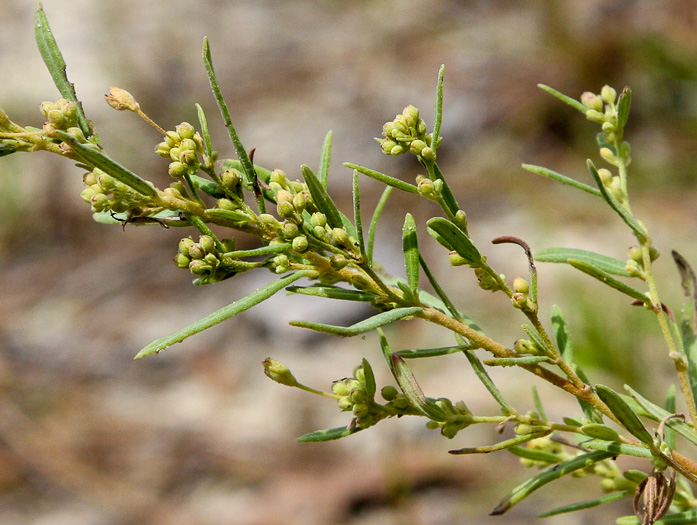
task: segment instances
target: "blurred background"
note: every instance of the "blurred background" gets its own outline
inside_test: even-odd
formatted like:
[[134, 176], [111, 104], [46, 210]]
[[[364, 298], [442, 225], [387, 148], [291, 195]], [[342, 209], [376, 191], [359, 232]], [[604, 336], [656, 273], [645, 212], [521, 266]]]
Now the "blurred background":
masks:
[[[268, 355], [289, 365], [300, 381], [320, 389], [350, 374], [364, 356], [374, 365], [380, 385], [391, 383], [374, 336], [338, 340], [287, 327], [292, 318], [348, 324], [369, 314], [360, 307], [333, 307], [319, 299], [279, 296], [154, 358], [132, 361], [139, 348], [247, 294], [271, 279], [271, 274], [247, 274], [214, 286], [194, 288], [189, 274], [170, 263], [183, 230], [96, 225], [80, 196], [82, 172], [70, 163], [45, 153], [0, 158], [0, 523], [54, 525], [197, 524], [452, 524], [537, 523], [536, 513], [600, 494], [597, 479], [569, 480], [544, 489], [500, 518], [486, 516], [506, 492], [532, 474], [505, 452], [483, 457], [452, 457], [446, 450], [497, 441], [493, 428], [469, 428], [451, 442], [424, 428], [422, 420], [390, 421], [339, 442], [299, 445], [294, 438], [313, 430], [344, 425], [351, 419], [331, 402], [277, 385], [263, 376], [261, 363]], [[626, 137], [634, 147], [630, 192], [635, 213], [645, 221], [664, 256], [658, 263], [665, 302], [678, 311], [682, 292], [669, 253], [673, 247], [696, 264], [695, 184], [697, 149], [697, 12], [693, 2], [585, 1], [279, 1], [229, 2], [44, 0], [45, 9], [88, 117], [94, 121], [106, 150], [125, 165], [162, 186], [168, 184], [167, 162], [152, 153], [161, 138], [133, 114], [113, 112], [102, 99], [111, 84], [130, 90], [151, 117], [167, 130], [184, 121], [196, 123], [195, 102], [206, 109], [221, 159], [233, 155], [210, 92], [201, 59], [202, 37], [209, 36], [219, 80], [245, 147], [256, 148], [255, 162], [298, 178], [302, 162], [316, 168], [325, 132], [334, 130], [332, 188], [350, 211], [350, 173], [341, 162], [356, 162], [412, 182], [420, 167], [410, 158], [385, 158], [372, 138], [408, 103], [418, 106], [430, 127], [438, 67], [446, 64], [444, 115], [439, 161], [469, 219], [471, 234], [495, 267], [511, 278], [528, 272], [519, 248], [488, 245], [495, 236], [512, 235], [525, 239], [535, 251], [552, 246], [581, 247], [624, 259], [633, 239], [625, 227], [598, 200], [521, 170], [521, 162], [537, 163], [589, 183], [585, 158], [599, 162], [594, 141], [597, 126], [535, 87], [542, 82], [574, 97], [607, 85], [633, 87], [632, 111]], [[558, 304], [567, 312], [575, 348], [592, 379], [619, 388], [627, 381], [658, 402], [674, 376], [651, 315], [568, 268], [539, 264], [542, 310]], [[59, 98], [33, 41], [33, 2], [5, 2], [0, 11], [0, 105], [18, 124], [42, 126], [38, 103]], [[420, 239], [433, 270], [447, 282], [462, 308], [504, 345], [522, 336], [520, 321], [504, 298], [479, 290], [469, 270], [449, 267], [444, 251], [433, 243], [420, 222]], [[427, 396], [464, 399], [477, 414], [495, 414], [498, 410], [473, 377], [462, 355], [416, 363], [414, 368]], [[399, 233], [407, 207], [422, 221], [436, 212], [426, 200], [395, 196], [379, 233], [377, 257], [393, 274], [402, 272]], [[446, 334], [406, 321], [388, 332], [394, 349], [449, 344]], [[548, 524], [602, 524], [632, 512], [629, 500], [605, 508], [546, 520]], [[520, 411], [532, 409], [531, 384], [505, 370], [491, 372]], [[538, 384], [549, 414], [556, 418], [579, 413], [574, 401]], [[382, 188], [367, 178], [361, 189], [365, 210], [372, 210]]]

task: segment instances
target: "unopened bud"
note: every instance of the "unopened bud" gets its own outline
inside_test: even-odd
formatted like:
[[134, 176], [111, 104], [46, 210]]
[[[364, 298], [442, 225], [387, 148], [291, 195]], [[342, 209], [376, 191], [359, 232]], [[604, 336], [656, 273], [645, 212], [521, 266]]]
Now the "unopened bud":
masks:
[[139, 105], [133, 96], [127, 90], [112, 86], [109, 94], [105, 96], [107, 103], [113, 108], [119, 111], [128, 110], [134, 112], [139, 112], [140, 108]]
[[267, 357], [263, 362], [264, 372], [269, 378], [278, 383], [291, 387], [298, 386], [298, 382], [286, 365]]

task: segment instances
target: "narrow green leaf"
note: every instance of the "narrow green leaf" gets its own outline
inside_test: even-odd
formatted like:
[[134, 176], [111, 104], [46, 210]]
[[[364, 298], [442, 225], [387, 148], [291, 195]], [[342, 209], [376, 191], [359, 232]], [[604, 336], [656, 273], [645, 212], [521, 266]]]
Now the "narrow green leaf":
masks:
[[74, 103], [76, 107], [76, 118], [79, 126], [84, 135], [88, 138], [94, 134], [90, 122], [86, 119], [82, 105], [78, 99], [73, 84], [68, 80], [66, 71], [67, 67], [61, 52], [54, 37], [47, 18], [40, 2], [35, 17], [35, 37], [39, 51], [56, 86], [62, 97]]
[[355, 229], [360, 251], [362, 257], [367, 257], [362, 224], [360, 197], [360, 190], [358, 172], [354, 169], [353, 176], [353, 205]]
[[545, 340], [537, 329], [531, 325], [527, 324], [522, 324], [521, 326], [526, 333], [534, 344], [541, 352], [548, 353], [549, 349], [547, 348]]
[[557, 347], [561, 355], [565, 362], [570, 363], [574, 362], [573, 350], [570, 338], [570, 332], [563, 312], [558, 305], [552, 305], [551, 312], [551, 320], [555, 335]]
[[205, 113], [201, 105], [197, 103], [195, 105], [197, 112], [197, 114], [201, 128], [201, 131], [204, 142], [204, 154], [207, 159], [211, 161], [213, 151], [212, 147], [210, 134]]
[[522, 168], [527, 171], [541, 175], [570, 186], [574, 187], [583, 191], [599, 197], [602, 196], [601, 192], [597, 189], [585, 184], [570, 178], [550, 169], [530, 164], [522, 164]]
[[149, 182], [132, 172], [109, 157], [100, 149], [82, 144], [74, 136], [62, 131], [55, 131], [57, 136], [74, 150], [86, 164], [98, 168], [134, 190], [146, 196], [153, 196], [157, 194], [156, 188]]
[[365, 390], [369, 400], [373, 401], [376, 393], [376, 382], [374, 374], [372, 367], [368, 361], [363, 357], [362, 363], [365, 379], [365, 383], [366, 387]]
[[379, 338], [380, 344], [383, 354], [393, 376], [396, 377], [396, 372], [393, 361], [392, 356], [392, 352], [389, 344], [386, 338], [382, 329], [378, 327], [377, 331]]
[[458, 345], [454, 346], [426, 349], [406, 349], [395, 352], [403, 358], [408, 359], [432, 357], [442, 356], [469, 350], [471, 346], [467, 345]]
[[395, 374], [395, 378], [403, 392], [409, 399], [413, 405], [425, 415], [433, 420], [442, 422], [447, 420], [446, 416], [442, 409], [433, 403], [428, 401], [424, 395], [416, 379], [411, 370], [403, 359], [397, 354], [392, 354], [391, 357]]
[[535, 408], [541, 420], [548, 420], [548, 418], [537, 389], [534, 384], [532, 387], [532, 394]]
[[368, 259], [372, 266], [373, 256], [373, 252], [375, 241], [375, 237], [379, 220], [388, 200], [393, 188], [391, 186], [387, 186], [383, 192], [379, 201], [373, 213], [370, 224], [368, 235], [368, 242], [366, 247]]
[[293, 326], [310, 329], [315, 331], [337, 335], [345, 337], [349, 337], [361, 334], [413, 315], [421, 311], [421, 307], [406, 307], [404, 308], [397, 308], [384, 312], [378, 314], [348, 327], [339, 326], [305, 321], [293, 321], [289, 324]]
[[219, 199], [226, 197], [224, 193], [218, 185], [218, 184], [213, 181], [197, 175], [189, 175], [192, 185], [197, 189], [201, 191], [214, 198]]
[[[263, 256], [283, 252], [288, 250], [292, 247], [291, 243], [280, 243], [282, 244], [265, 246], [253, 249], [245, 250], [237, 250], [225, 253], [226, 257], [237, 259], [248, 257]], [[291, 286], [286, 289], [289, 290]]]
[[406, 192], [410, 193], [419, 194], [417, 186], [411, 184], [368, 168], [352, 163], [344, 163], [343, 166], [356, 170], [361, 173], [377, 180], [387, 185]]
[[326, 285], [319, 285], [317, 286], [299, 287], [297, 286], [287, 287], [286, 292], [293, 293], [321, 297], [326, 298], [344, 300], [366, 302], [373, 302], [378, 296], [368, 292], [362, 292], [357, 290], [342, 288], [336, 286]]
[[[452, 316], [459, 321], [465, 322], [472, 327], [474, 323], [465, 316], [459, 312], [433, 274], [421, 254], [419, 254], [419, 263], [427, 278], [437, 295], [443, 306], [445, 306]], [[442, 306], [435, 306], [438, 308], [442, 308]], [[478, 326], [476, 329], [479, 330]]]
[[645, 444], [653, 447], [653, 438], [634, 411], [630, 407], [615, 391], [604, 385], [596, 385], [595, 390], [598, 395], [625, 428], [635, 437]]
[[549, 517], [560, 514], [591, 508], [618, 500], [632, 495], [631, 491], [623, 491], [621, 492], [614, 492], [596, 499], [564, 506], [539, 514], [538, 517], [543, 518]]
[[682, 342], [682, 350], [687, 361], [688, 365], [688, 375], [693, 399], [697, 405], [697, 315], [696, 311], [697, 297], [697, 277], [694, 270], [685, 258], [673, 249], [672, 255], [678, 269], [681, 279], [681, 284], [685, 298], [684, 302], [681, 309], [679, 323], [679, 336], [677, 339]]
[[318, 172], [318, 177], [319, 181], [324, 188], [327, 188], [329, 169], [330, 169], [331, 153], [333, 139], [333, 135], [332, 131], [328, 131], [325, 137], [323, 144]]
[[248, 223], [253, 219], [240, 210], [227, 210], [214, 208], [206, 210], [206, 216], [213, 219], [218, 219], [228, 221], [233, 224], [243, 225]]
[[538, 84], [538, 87], [543, 90], [576, 109], [585, 115], [588, 109], [580, 102], [572, 98], [567, 96], [556, 90], [550, 87], [543, 84]]
[[508, 495], [503, 498], [490, 514], [494, 516], [503, 514], [515, 505], [543, 486], [577, 470], [582, 469], [609, 458], [613, 456], [612, 453], [601, 451], [595, 451], [586, 453], [554, 465], [534, 476], [512, 490]]
[[[651, 419], [655, 421], [660, 421], [665, 419], [673, 413], [668, 411], [646, 399], [628, 385], [624, 385], [625, 389], [631, 397], [625, 400], [633, 409], [637, 414]], [[678, 418], [671, 418], [666, 420], [666, 426], [674, 430], [692, 443], [697, 445], [697, 433], [691, 425]], [[637, 406], [632, 406], [631, 400], [635, 402]]]
[[556, 464], [562, 461], [559, 456], [552, 453], [537, 449], [527, 447], [513, 446], [505, 449], [516, 456], [534, 461], [543, 462], [551, 464]]
[[298, 271], [281, 278], [266, 285], [247, 296], [226, 306], [172, 334], [156, 340], [146, 346], [136, 355], [134, 359], [140, 359], [149, 355], [157, 353], [185, 339], [247, 310], [269, 298], [282, 289], [301, 278], [313, 275], [312, 271]]
[[342, 228], [344, 225], [339, 211], [335, 204], [320, 181], [311, 169], [307, 165], [303, 165], [301, 169], [305, 182], [306, 182], [314, 203], [318, 210], [326, 215], [328, 224], [333, 228]]
[[619, 202], [607, 189], [603, 183], [592, 161], [589, 159], [587, 163], [588, 168], [602, 194], [603, 197], [608, 203], [620, 216], [627, 225], [633, 230], [639, 241], [643, 243], [647, 236], [647, 232], [644, 226], [634, 218], [630, 212], [623, 206]]
[[523, 356], [521, 357], [491, 358], [483, 360], [483, 363], [488, 366], [502, 366], [504, 367], [511, 366], [532, 365], [547, 362], [551, 359], [547, 356]]
[[620, 435], [613, 429], [603, 424], [592, 423], [581, 426], [581, 429], [585, 435], [594, 439], [598, 439], [608, 441], [620, 441]]
[[260, 213], [265, 213], [265, 205], [262, 193], [259, 186], [256, 173], [253, 164], [240, 139], [233, 124], [227, 104], [223, 96], [219, 86], [213, 64], [209, 42], [207, 37], [204, 37], [203, 46], [203, 58], [204, 64], [209, 80], [210, 86], [232, 143], [234, 147], [247, 181], [253, 188], [258, 208]]
[[431, 219], [427, 223], [429, 233], [441, 244], [451, 251], [456, 251], [467, 263], [470, 267], [475, 268], [481, 266], [482, 260], [482, 256], [467, 235], [456, 225], [445, 218], [436, 217]]
[[419, 268], [420, 270], [418, 243], [416, 229], [416, 225], [413, 217], [410, 213], [406, 213], [403, 229], [402, 244], [404, 255], [406, 273], [407, 281], [412, 293], [416, 294], [419, 284]]
[[629, 114], [631, 102], [631, 89], [626, 86], [620, 95], [618, 100], [617, 113], [617, 124], [621, 135], [627, 122]]
[[579, 445], [587, 449], [609, 452], [614, 456], [627, 455], [644, 458], [651, 458], [652, 454], [650, 450], [644, 447], [625, 444], [614, 441], [609, 441], [597, 439], [591, 439], [580, 442]]
[[433, 131], [431, 140], [429, 145], [435, 155], [437, 150], [440, 134], [440, 130], [442, 121], [443, 105], [443, 94], [444, 76], [445, 66], [443, 63], [439, 69], [437, 85], [435, 110]]
[[527, 434], [523, 434], [497, 443], [493, 445], [486, 446], [468, 447], [448, 451], [449, 454], [456, 455], [486, 454], [510, 448], [543, 436], [546, 434], [544, 433], [531, 433]]
[[[676, 413], [676, 388], [674, 384], [670, 384], [667, 389], [666, 402], [666, 411], [672, 414]], [[673, 429], [668, 426], [664, 427], [664, 441], [672, 451], [677, 448], [676, 433]]]
[[433, 180], [441, 180], [443, 184], [441, 194], [444, 202], [450, 213], [450, 216], [455, 216], [460, 209], [458, 204], [451, 189], [439, 167], [436, 163], [433, 163], [432, 171], [433, 175]]
[[631, 297], [640, 301], [645, 304], [650, 305], [650, 299], [648, 296], [637, 289], [613, 277], [608, 273], [586, 262], [571, 259], [567, 262], [574, 267], [606, 284], [611, 287]]
[[540, 262], [567, 263], [571, 260], [581, 261], [596, 267], [610, 274], [628, 277], [632, 275], [626, 269], [626, 262], [607, 256], [585, 250], [569, 248], [554, 247], [545, 249], [535, 254], [535, 260]]
[[341, 427], [315, 431], [297, 438], [297, 442], [321, 442], [339, 439], [356, 433], [364, 429], [357, 426], [350, 429], [346, 427]]
[[498, 402], [501, 407], [503, 414], [508, 415], [515, 414], [516, 410], [507, 403], [499, 389], [491, 379], [481, 362], [474, 352], [464, 352], [464, 354], [468, 360], [478, 378], [496, 401]]

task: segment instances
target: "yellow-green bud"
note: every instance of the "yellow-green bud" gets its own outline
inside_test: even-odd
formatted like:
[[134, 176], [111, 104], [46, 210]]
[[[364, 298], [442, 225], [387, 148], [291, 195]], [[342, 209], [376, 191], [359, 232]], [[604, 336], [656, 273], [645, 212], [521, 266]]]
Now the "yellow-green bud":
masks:
[[214, 253], [217, 251], [214, 239], [208, 235], [202, 235], [199, 239], [199, 243], [202, 249], [208, 254]]
[[192, 273], [196, 275], [203, 275], [211, 271], [212, 267], [204, 262], [203, 260], [199, 259], [195, 259], [190, 262], [189, 268]]
[[523, 294], [529, 294], [529, 286], [528, 282], [524, 279], [518, 277], [513, 280], [513, 288], [515, 292]]
[[601, 157], [609, 163], [615, 166], [617, 166], [617, 160], [612, 150], [606, 147], [602, 147], [604, 148], [600, 148], [600, 153]]
[[593, 121], [593, 122], [602, 123], [606, 121], [606, 117], [605, 114], [599, 111], [592, 109], [588, 109], [585, 114], [587, 119]]
[[300, 235], [292, 239], [292, 249], [298, 253], [302, 253], [306, 251], [309, 247], [309, 243], [307, 237], [303, 235]]
[[461, 256], [461, 255], [454, 251], [450, 252], [449, 251], [449, 255], [450, 264], [453, 266], [461, 266], [467, 264], [467, 263], [466, 259]]
[[193, 139], [196, 132], [194, 126], [187, 122], [183, 122], [174, 128], [176, 132], [182, 139]]
[[178, 248], [178, 253], [183, 254], [188, 256], [189, 254], [189, 250], [190, 248], [194, 243], [193, 239], [189, 237], [190, 238], [182, 238], [179, 243]]
[[369, 407], [367, 404], [360, 402], [362, 403], [357, 403], [353, 406], [352, 411], [354, 415], [358, 418], [364, 417], [364, 416], [368, 415], [369, 411]]
[[276, 169], [271, 172], [270, 177], [270, 182], [279, 184], [284, 189], [287, 185], [287, 178], [285, 172], [279, 169]]
[[166, 142], [162, 142], [157, 145], [155, 149], [155, 153], [164, 158], [169, 158], [170, 156], [170, 152], [171, 146], [169, 146]]
[[241, 175], [239, 171], [233, 169], [229, 169], [224, 171], [221, 177], [223, 184], [227, 187], [233, 189], [239, 185], [241, 181]]
[[184, 176], [188, 171], [187, 165], [179, 161], [176, 161], [169, 164], [168, 172], [171, 177], [176, 178], [180, 178]]
[[306, 207], [308, 202], [305, 194], [301, 192], [294, 195], [292, 201], [294, 207], [298, 213], [302, 213]]
[[219, 199], [217, 202], [217, 208], [230, 211], [237, 209], [237, 205], [230, 200], [228, 199]]
[[330, 261], [330, 265], [331, 265], [333, 269], [338, 270], [345, 268], [349, 264], [349, 260], [345, 256], [341, 254], [336, 254], [331, 257]]
[[605, 84], [601, 90], [600, 96], [605, 103], [609, 104], [613, 104], [617, 97], [617, 93], [615, 89]]
[[331, 233], [332, 238], [335, 244], [342, 246], [350, 246], [350, 242], [348, 234], [344, 229], [340, 228], [334, 228]]
[[291, 202], [286, 201], [282, 201], [277, 204], [277, 211], [280, 217], [287, 218], [291, 217], [295, 214], [295, 209]]
[[313, 231], [314, 235], [319, 239], [325, 242], [329, 241], [328, 240], [328, 234], [325, 227], [319, 226], [314, 226]]
[[340, 396], [349, 396], [350, 390], [346, 384], [345, 380], [337, 380], [332, 383], [331, 389], [333, 394]]
[[180, 161], [181, 151], [180, 147], [176, 146], [170, 149], [169, 155], [172, 161]]
[[170, 148], [175, 146], [178, 145], [181, 141], [181, 136], [177, 133], [174, 131], [167, 131], [165, 134], [165, 141], [170, 147]]
[[194, 243], [189, 246], [188, 250], [188, 254], [191, 259], [202, 259], [206, 254], [204, 250], [201, 245], [197, 243]]
[[423, 148], [420, 155], [425, 160], [432, 162], [434, 161], [436, 157], [435, 154], [431, 148], [427, 146]]
[[340, 398], [337, 402], [339, 408], [343, 411], [350, 411], [353, 407], [353, 403], [349, 397], [345, 396]]
[[174, 261], [176, 265], [176, 266], [183, 269], [188, 268], [191, 261], [187, 256], [182, 253], [179, 253], [175, 256]]
[[427, 147], [427, 143], [422, 140], [419, 139], [412, 141], [410, 145], [410, 152], [416, 155], [421, 155], [423, 149]]
[[381, 395], [384, 400], [389, 402], [395, 399], [399, 392], [395, 387], [391, 385], [386, 385], [381, 390]]
[[282, 235], [287, 239], [292, 239], [300, 234], [299, 228], [297, 224], [289, 221], [285, 221], [282, 225]]
[[260, 223], [267, 228], [271, 228], [276, 229], [280, 228], [280, 224], [278, 220], [274, 216], [270, 214], [260, 214], [258, 217]]
[[264, 372], [269, 378], [278, 383], [292, 387], [300, 385], [287, 366], [270, 358], [266, 358], [263, 362]]
[[327, 224], [327, 220], [325, 215], [320, 212], [316, 212], [312, 214], [311, 218], [311, 222], [312, 226], [317, 227], [315, 226], [323, 227]]

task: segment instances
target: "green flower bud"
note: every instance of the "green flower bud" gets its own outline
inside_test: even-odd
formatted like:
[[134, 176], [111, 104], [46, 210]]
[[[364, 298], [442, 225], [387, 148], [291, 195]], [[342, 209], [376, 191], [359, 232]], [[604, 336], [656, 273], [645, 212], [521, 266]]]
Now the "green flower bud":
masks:
[[454, 266], [461, 266], [467, 264], [467, 260], [461, 256], [461, 255], [454, 251], [450, 252], [449, 253], [449, 260], [451, 265]]
[[217, 208], [230, 211], [236, 210], [238, 207], [234, 202], [228, 199], [219, 199], [216, 204]]
[[600, 96], [603, 101], [608, 104], [613, 104], [617, 97], [617, 93], [615, 89], [605, 84], [601, 90]]
[[309, 190], [306, 184], [298, 180], [294, 180], [292, 181], [288, 181], [288, 186], [290, 191], [295, 194], [305, 192], [305, 195], [309, 203], [311, 200], [309, 197]]
[[325, 242], [329, 241], [329, 237], [325, 227], [317, 226], [316, 225], [313, 229], [313, 234], [314, 232], [315, 237]]
[[204, 250], [201, 245], [197, 243], [194, 243], [189, 246], [188, 254], [191, 259], [202, 259], [206, 254]]
[[294, 207], [298, 213], [302, 213], [306, 207], [308, 203], [307, 196], [303, 193], [298, 193], [293, 196], [292, 203]]
[[287, 188], [287, 177], [284, 171], [276, 169], [271, 172], [270, 179], [270, 183], [274, 183], [278, 184], [282, 188]]
[[409, 150], [406, 147], [400, 144], [396, 145], [390, 149], [389, 154], [395, 156], [397, 156], [405, 153]]
[[417, 139], [417, 140], [412, 141], [410, 145], [410, 152], [416, 155], [421, 155], [422, 150], [427, 147], [427, 143], [422, 140]]
[[199, 244], [205, 253], [208, 254], [214, 253], [217, 251], [214, 239], [208, 235], [202, 235], [199, 239]]
[[342, 254], [334, 254], [330, 260], [330, 264], [333, 269], [338, 270], [345, 268], [349, 264], [349, 260]]
[[351, 392], [350, 396], [351, 400], [355, 403], [365, 403], [367, 400], [367, 395], [365, 391], [361, 389], [356, 389]]
[[180, 268], [184, 269], [188, 268], [191, 261], [187, 256], [182, 253], [179, 253], [175, 256], [174, 261], [176, 266]]
[[169, 153], [171, 160], [175, 161], [179, 161], [181, 156], [181, 150], [178, 146], [174, 146], [176, 147], [171, 148]]
[[188, 170], [187, 164], [177, 161], [176, 161], [169, 164], [168, 171], [169, 175], [175, 178], [180, 178], [187, 174]]
[[354, 368], [353, 375], [353, 377], [363, 384], [365, 384], [365, 373], [364, 369], [362, 365], [359, 365]]
[[452, 423], [445, 423], [441, 428], [441, 435], [449, 439], [451, 439], [455, 437], [459, 431], [461, 429], [459, 425]]
[[300, 254], [308, 250], [309, 244], [307, 237], [303, 235], [300, 235], [292, 239], [292, 249]]
[[280, 204], [284, 202], [291, 203], [292, 205], [293, 196], [289, 191], [282, 189], [281, 188], [276, 195], [276, 200], [277, 204]]
[[276, 229], [280, 228], [280, 224], [278, 220], [274, 216], [270, 214], [260, 214], [258, 217], [259, 222], [266, 228]]
[[170, 147], [170, 148], [174, 147], [180, 143], [181, 141], [181, 136], [177, 133], [174, 131], [167, 131], [165, 135], [165, 141]]
[[228, 188], [233, 190], [237, 188], [240, 184], [242, 179], [241, 173], [237, 170], [232, 169], [228, 169], [223, 172], [221, 179], [224, 185]]
[[421, 154], [420, 156], [425, 160], [431, 162], [435, 161], [436, 156], [432, 149], [430, 147], [426, 147], [422, 149]]
[[411, 402], [407, 396], [403, 393], [399, 393], [392, 402], [395, 408], [403, 410], [411, 406]]
[[313, 227], [323, 227], [327, 224], [327, 220], [326, 217], [323, 213], [319, 212], [316, 212], [312, 214], [311, 219], [311, 223]]
[[284, 273], [289, 270], [289, 264], [290, 264], [288, 256], [284, 254], [280, 254], [273, 258], [273, 265], [276, 273], [279, 274]]
[[350, 394], [350, 390], [346, 384], [345, 380], [337, 380], [332, 383], [331, 389], [333, 394], [340, 396], [347, 396]]
[[193, 126], [187, 122], [184, 122], [175, 127], [175, 132], [183, 139], [193, 139], [196, 132]]
[[163, 192], [166, 195], [176, 198], [180, 199], [182, 198], [181, 191], [176, 187], [178, 183], [173, 183], [173, 185], [164, 189]]
[[198, 259], [196, 260], [192, 260], [189, 265], [189, 268], [192, 273], [196, 275], [203, 275], [211, 271], [212, 267], [204, 262], [203, 260]]
[[287, 366], [270, 358], [266, 358], [263, 362], [264, 372], [269, 378], [278, 383], [288, 386], [294, 387], [300, 385]]
[[537, 354], [537, 350], [530, 340], [517, 339], [514, 344], [513, 347], [516, 352], [520, 354], [529, 354], [533, 355]]
[[183, 254], [188, 256], [190, 247], [194, 244], [193, 238], [189, 237], [187, 238], [182, 238], [179, 242], [178, 248], [178, 252], [179, 254]]
[[171, 147], [165, 142], [162, 142], [157, 145], [155, 149], [155, 153], [164, 158], [169, 158], [170, 154]]
[[367, 404], [363, 403], [357, 403], [353, 406], [352, 411], [354, 415], [355, 416], [359, 418], [368, 415], [369, 411], [369, 407]]
[[280, 217], [289, 218], [293, 216], [295, 212], [295, 208], [293, 206], [291, 202], [286, 201], [282, 201], [277, 204], [277, 211]]
[[98, 192], [94, 189], [90, 187], [83, 189], [80, 195], [83, 200], [89, 203], [91, 203], [93, 198]]
[[187, 151], [195, 151], [197, 150], [197, 146], [196, 142], [192, 139], [190, 138], [182, 139], [180, 146], [179, 146], [182, 152]]
[[188, 166], [190, 166], [198, 164], [198, 156], [195, 150], [183, 150], [180, 155], [179, 160]]
[[381, 395], [384, 400], [389, 402], [394, 400], [399, 392], [394, 386], [388, 385], [381, 388]]
[[331, 233], [331, 237], [336, 245], [345, 247], [350, 246], [350, 242], [348, 234], [343, 228], [334, 228]]
[[348, 411], [352, 410], [353, 406], [353, 402], [351, 400], [348, 396], [344, 396], [337, 401], [338, 407], [339, 405], [340, 410], [344, 411]]
[[600, 178], [603, 185], [608, 186], [611, 182], [613, 178], [612, 174], [609, 170], [605, 168], [602, 168], [598, 170], [598, 174]]

